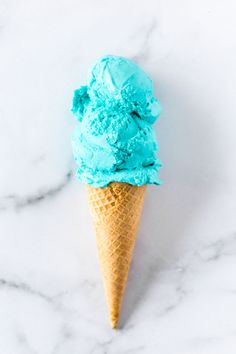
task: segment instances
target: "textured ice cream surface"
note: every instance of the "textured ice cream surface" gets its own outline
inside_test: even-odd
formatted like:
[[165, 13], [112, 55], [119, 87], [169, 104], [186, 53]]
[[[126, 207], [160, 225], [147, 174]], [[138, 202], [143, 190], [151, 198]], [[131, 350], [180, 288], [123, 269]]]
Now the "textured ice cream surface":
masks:
[[78, 127], [73, 135], [72, 142], [74, 156], [77, 164], [77, 176], [79, 180], [94, 187], [104, 187], [113, 182], [126, 182], [134, 185], [159, 184], [158, 175], [160, 163], [156, 156], [158, 148], [154, 130], [152, 126], [160, 114], [160, 104], [153, 95], [153, 85], [151, 80], [139, 66], [129, 59], [110, 55], [101, 58], [89, 71], [87, 78], [87, 86], [83, 86], [74, 93], [72, 111], [78, 120]]

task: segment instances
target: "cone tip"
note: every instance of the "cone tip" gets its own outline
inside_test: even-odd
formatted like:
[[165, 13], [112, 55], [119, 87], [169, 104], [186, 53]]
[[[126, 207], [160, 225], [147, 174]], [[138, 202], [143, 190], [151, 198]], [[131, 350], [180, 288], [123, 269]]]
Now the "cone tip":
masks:
[[117, 328], [118, 322], [118, 318], [114, 318], [116, 319], [111, 319], [111, 325], [112, 329], [116, 330]]

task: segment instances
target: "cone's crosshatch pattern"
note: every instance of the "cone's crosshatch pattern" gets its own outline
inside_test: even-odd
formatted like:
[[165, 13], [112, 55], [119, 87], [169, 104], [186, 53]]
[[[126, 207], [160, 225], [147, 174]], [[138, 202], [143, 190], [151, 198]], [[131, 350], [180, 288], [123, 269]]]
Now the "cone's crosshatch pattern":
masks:
[[129, 268], [132, 257], [133, 248], [135, 243], [136, 235], [142, 209], [146, 187], [145, 185], [140, 187], [131, 185], [127, 183], [122, 183], [114, 182], [103, 188], [96, 188], [88, 186], [89, 203], [93, 218], [93, 222], [96, 230], [96, 236], [100, 265], [104, 283], [112, 327], [116, 328], [118, 322], [122, 300], [128, 275]]

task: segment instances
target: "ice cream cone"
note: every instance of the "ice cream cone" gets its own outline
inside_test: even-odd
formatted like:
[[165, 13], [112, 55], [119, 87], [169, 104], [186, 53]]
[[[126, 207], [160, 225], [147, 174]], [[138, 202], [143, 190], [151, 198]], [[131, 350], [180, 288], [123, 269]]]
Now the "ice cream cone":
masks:
[[127, 183], [114, 182], [103, 188], [96, 188], [88, 186], [89, 203], [96, 232], [96, 236], [99, 259], [105, 290], [110, 315], [110, 319], [112, 328], [117, 328], [123, 296], [126, 284], [138, 227], [144, 199], [144, 195], [146, 190], [146, 186], [134, 186]]

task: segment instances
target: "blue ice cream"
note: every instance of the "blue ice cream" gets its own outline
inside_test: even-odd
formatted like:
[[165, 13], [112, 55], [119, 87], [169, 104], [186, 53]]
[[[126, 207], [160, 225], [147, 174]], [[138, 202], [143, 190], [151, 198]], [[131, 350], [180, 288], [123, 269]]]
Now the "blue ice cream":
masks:
[[137, 64], [127, 58], [108, 55], [98, 60], [90, 70], [87, 76], [87, 85], [81, 87], [74, 92], [72, 111], [79, 122], [78, 127], [73, 135], [72, 142], [73, 152], [77, 165], [77, 176], [80, 181], [95, 187], [104, 187], [113, 182], [124, 182], [139, 186], [146, 184], [159, 184], [158, 173], [160, 163], [156, 155], [158, 148], [154, 130], [152, 126], [160, 114], [160, 104], [153, 95], [153, 85], [151, 80]]

